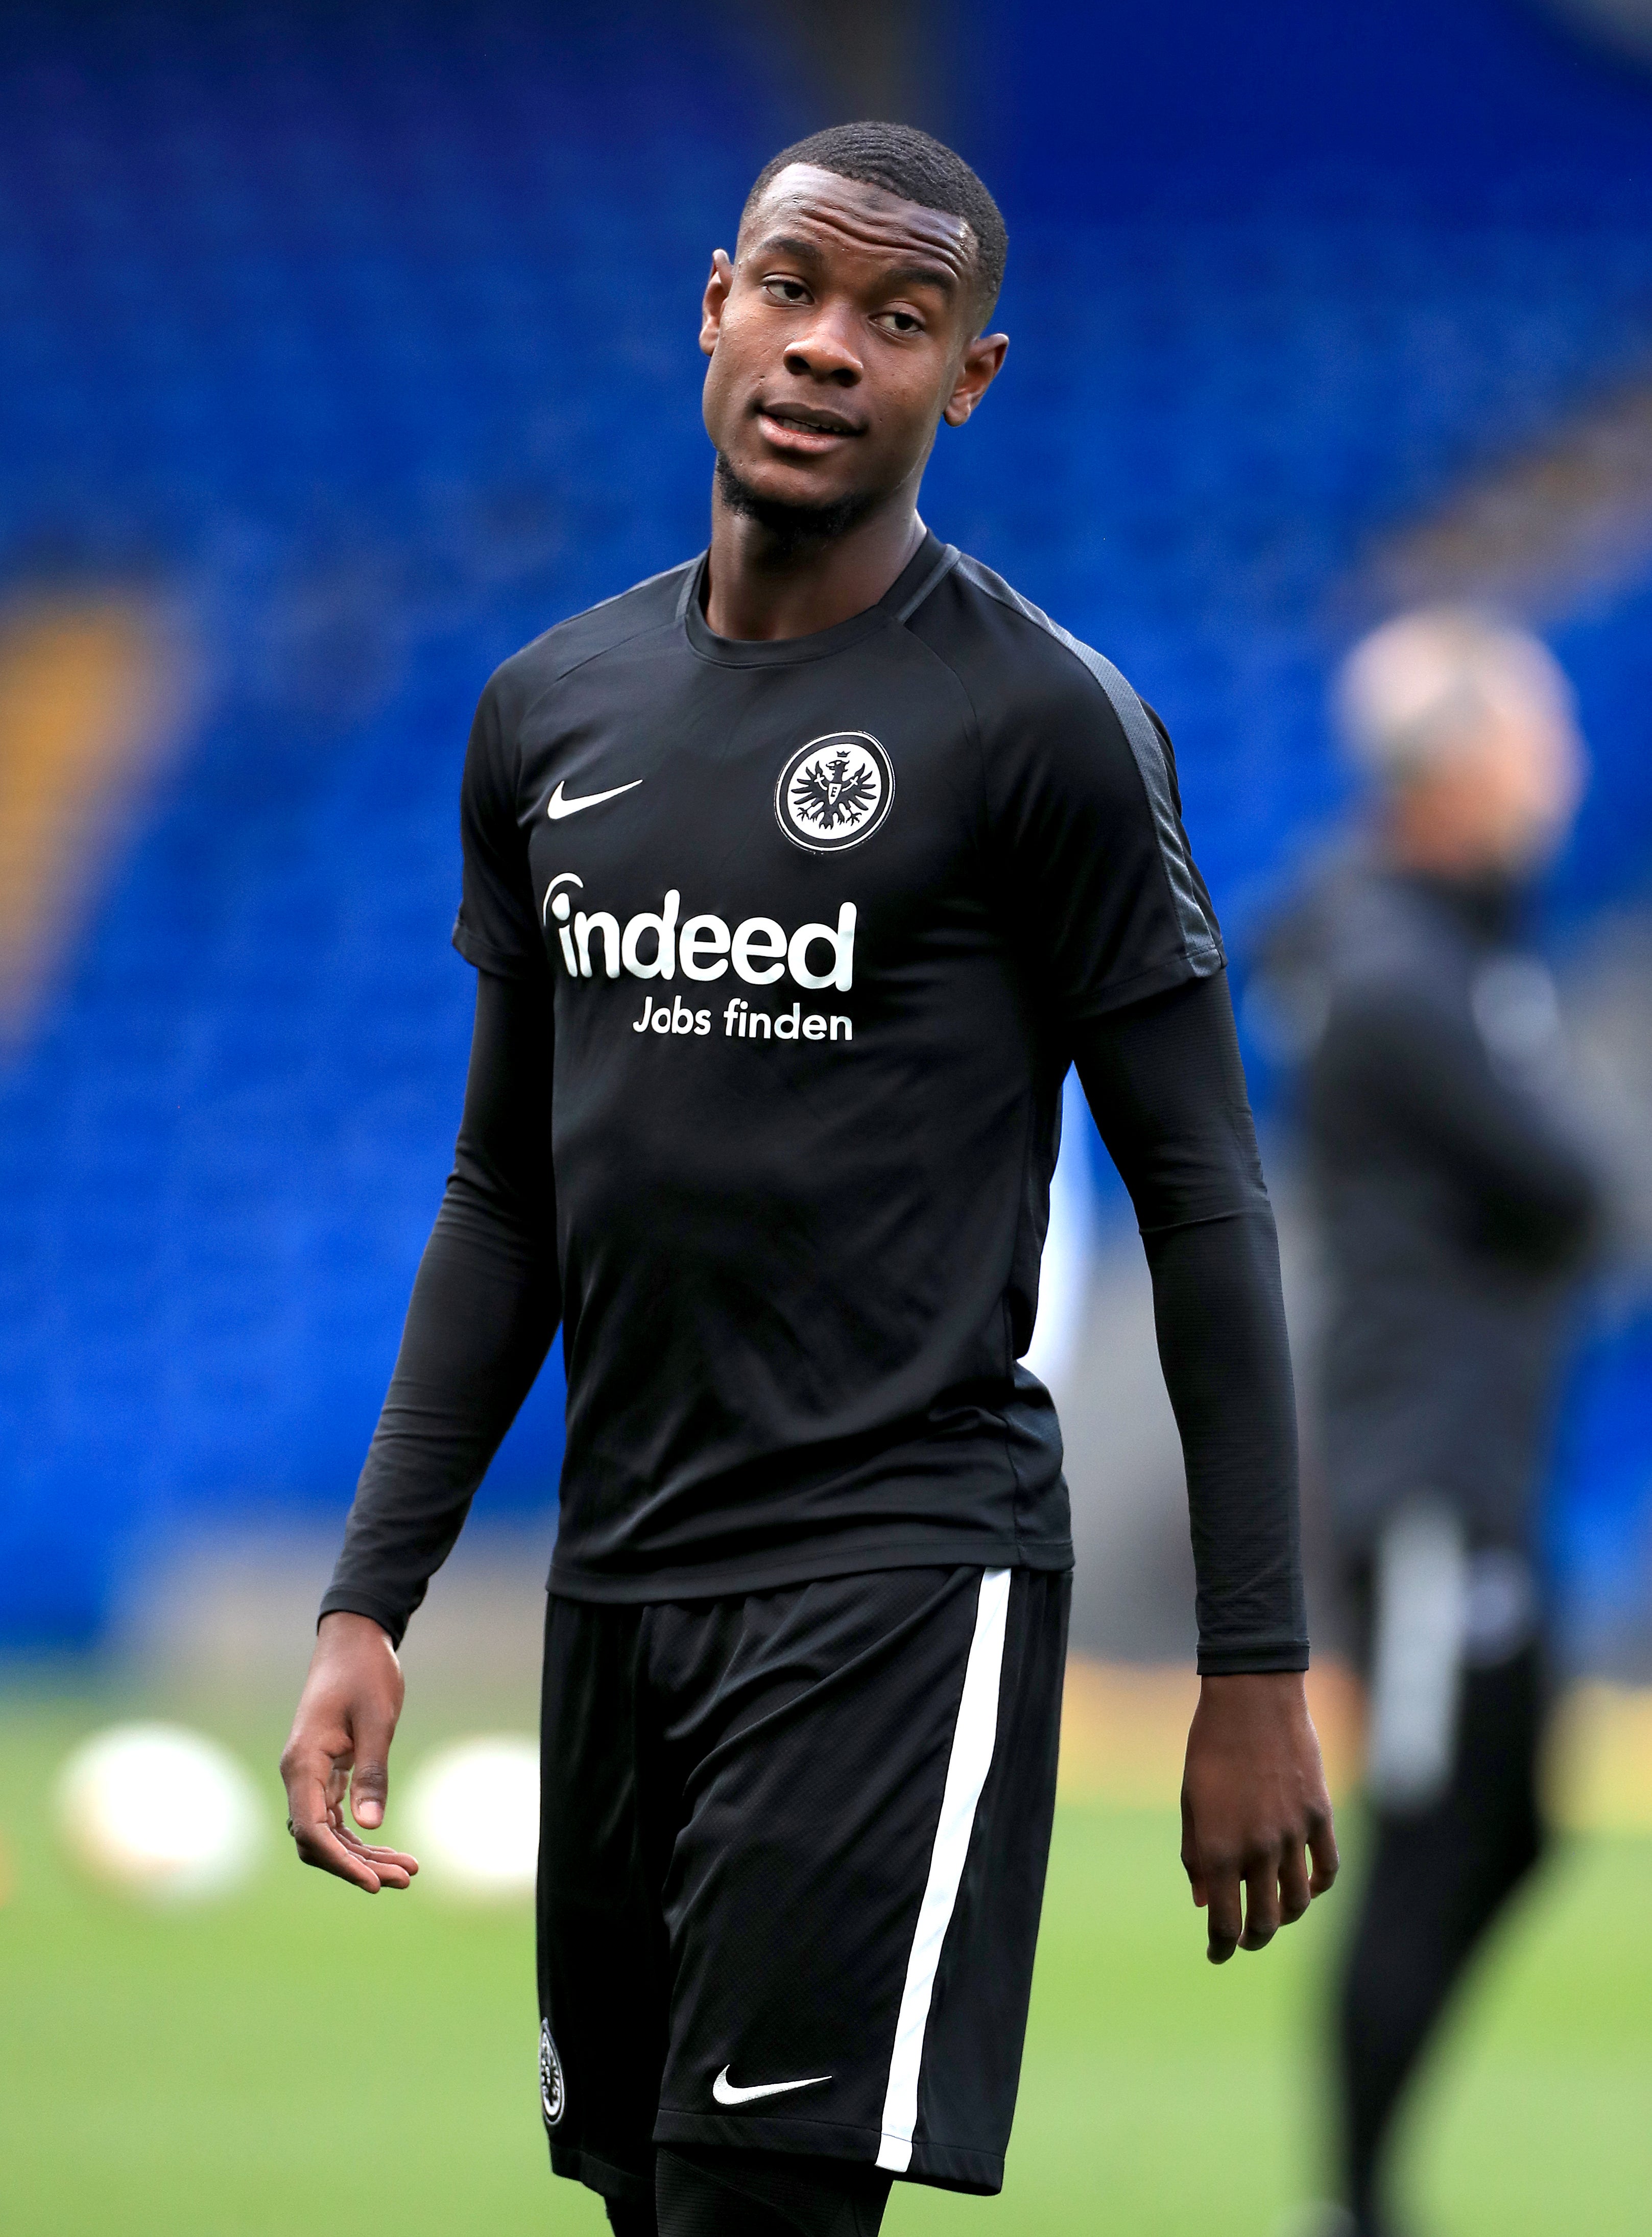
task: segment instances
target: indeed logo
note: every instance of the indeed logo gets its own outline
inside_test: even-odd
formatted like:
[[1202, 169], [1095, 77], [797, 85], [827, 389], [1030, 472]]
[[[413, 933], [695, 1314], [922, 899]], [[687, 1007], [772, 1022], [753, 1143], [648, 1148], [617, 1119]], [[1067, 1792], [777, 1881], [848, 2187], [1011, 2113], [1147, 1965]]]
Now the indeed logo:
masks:
[[714, 981], [731, 967], [736, 977], [752, 986], [770, 985], [787, 976], [797, 986], [815, 992], [829, 987], [846, 993], [852, 987], [856, 905], [846, 901], [840, 907], [836, 926], [807, 922], [789, 934], [779, 922], [765, 917], [749, 918], [732, 928], [716, 914], [696, 914], [679, 922], [680, 893], [667, 891], [660, 911], [638, 913], [622, 927], [612, 913], [575, 909], [570, 889], [583, 890], [583, 881], [569, 872], [551, 881], [542, 908], [542, 922], [556, 921], [560, 950], [571, 977], [618, 979], [623, 972], [636, 978], [671, 980], [678, 971], [689, 980]]

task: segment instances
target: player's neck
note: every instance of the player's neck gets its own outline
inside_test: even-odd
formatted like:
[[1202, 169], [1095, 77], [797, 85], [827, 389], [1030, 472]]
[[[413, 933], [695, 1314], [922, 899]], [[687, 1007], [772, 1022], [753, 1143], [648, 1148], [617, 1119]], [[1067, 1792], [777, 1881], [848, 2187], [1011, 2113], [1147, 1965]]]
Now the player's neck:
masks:
[[890, 588], [922, 544], [926, 531], [915, 511], [914, 490], [839, 532], [815, 538], [801, 537], [737, 510], [715, 492], [705, 605], [706, 625], [717, 636], [741, 640], [776, 640], [810, 635], [834, 626], [874, 606]]

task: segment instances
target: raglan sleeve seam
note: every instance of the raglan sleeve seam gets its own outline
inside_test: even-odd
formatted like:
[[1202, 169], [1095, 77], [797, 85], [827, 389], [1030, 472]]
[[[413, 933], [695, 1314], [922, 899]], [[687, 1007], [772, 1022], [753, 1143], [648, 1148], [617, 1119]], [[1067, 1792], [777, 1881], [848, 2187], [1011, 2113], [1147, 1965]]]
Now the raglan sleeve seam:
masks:
[[[1206, 919], [1210, 928], [1202, 939], [1190, 939], [1185, 913], [1176, 890], [1153, 792], [1123, 716], [1112, 695], [1074, 641], [1052, 626], [1041, 631], [1080, 672], [1094, 704], [1099, 701], [1104, 722], [1110, 724], [1119, 749], [1127, 760], [1153, 835], [1153, 869], [1175, 930], [1179, 952], [1095, 989], [1086, 1000], [1070, 1004], [1065, 1013], [1069, 1030], [1078, 1031], [1103, 1016], [1196, 980], [1218, 977], [1226, 967], [1226, 955], [1212, 911]], [[1166, 785], [1174, 798], [1173, 781], [1166, 766]]]
[[[1059, 637], [1056, 641], [1082, 670], [1117, 729], [1131, 765], [1154, 837], [1153, 853], [1159, 874], [1177, 928], [1187, 968], [1184, 978], [1209, 977], [1226, 966], [1226, 958], [1213, 911], [1196, 895], [1194, 903], [1205, 929], [1196, 936], [1189, 933], [1186, 905], [1177, 890], [1167, 851], [1160, 807], [1122, 710], [1076, 642], [1066, 643]], [[1157, 735], [1156, 743], [1165, 763], [1165, 777], [1170, 808], [1180, 828], [1181, 822], [1179, 794], [1162, 742], [1169, 735], [1120, 672], [1114, 669], [1125, 688], [1130, 691]], [[1191, 880], [1193, 874], [1190, 848], [1186, 856]]]
[[[1160, 882], [1186, 964], [1181, 979], [1208, 977], [1225, 966], [1226, 955], [1214, 910], [1187, 843], [1167, 731], [1117, 666], [982, 569], [965, 561], [966, 578], [975, 590], [1018, 619], [1039, 640], [1056, 646], [1078, 665], [1101, 699], [1132, 764], [1153, 836]], [[1128, 717], [1132, 705], [1139, 712], [1163, 772], [1165, 798], [1159, 800], [1143, 761], [1149, 739], [1139, 742]], [[1186, 892], [1179, 889], [1172, 861], [1173, 852], [1186, 874]], [[1107, 680], [1115, 680], [1123, 703]], [[1197, 920], [1197, 930], [1190, 933], [1190, 914]]]

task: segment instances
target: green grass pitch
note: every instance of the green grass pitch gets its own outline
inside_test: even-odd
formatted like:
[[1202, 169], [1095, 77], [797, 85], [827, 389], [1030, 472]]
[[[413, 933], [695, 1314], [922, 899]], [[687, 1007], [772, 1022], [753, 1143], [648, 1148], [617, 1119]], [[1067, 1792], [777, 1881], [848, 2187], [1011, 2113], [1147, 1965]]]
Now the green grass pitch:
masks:
[[[520, 1907], [492, 1916], [446, 1906], [431, 1888], [368, 1902], [273, 1857], [248, 1892], [222, 1904], [169, 1917], [89, 1891], [59, 1868], [43, 1804], [52, 1773], [71, 1741], [109, 1707], [22, 1693], [0, 1699], [0, 1825], [13, 1884], [0, 1910], [0, 2222], [10, 2237], [118, 2231], [122, 2237], [324, 2237], [370, 2226], [410, 2237], [603, 2231], [597, 2201], [547, 2176], [539, 2122], [529, 1921]], [[1161, 1814], [1074, 1805], [1061, 1811], [1019, 2115], [1004, 2196], [988, 2203], [899, 2186], [885, 2227], [891, 2237], [1274, 2237], [1315, 2184], [1323, 2069], [1318, 2011], [1345, 1901], [1338, 1894], [1266, 1954], [1212, 1970], [1177, 1867], [1175, 1825]], [[1652, 2183], [1652, 1842], [1597, 1838], [1569, 1844], [1498, 1940], [1427, 2075], [1407, 2147], [1407, 2187], [1427, 2237], [1641, 2237]], [[204, 1718], [254, 1763], [272, 1765], [278, 1736], [257, 1720]]]

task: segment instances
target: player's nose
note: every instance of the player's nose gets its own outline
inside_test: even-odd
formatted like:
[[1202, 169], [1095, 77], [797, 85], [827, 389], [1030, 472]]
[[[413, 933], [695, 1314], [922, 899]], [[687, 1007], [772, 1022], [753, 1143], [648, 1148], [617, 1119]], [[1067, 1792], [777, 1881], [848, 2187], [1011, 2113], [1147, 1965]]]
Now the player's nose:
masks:
[[862, 378], [863, 366], [857, 348], [854, 315], [848, 307], [821, 304], [803, 332], [792, 337], [785, 351], [786, 371], [795, 375], [852, 387]]

